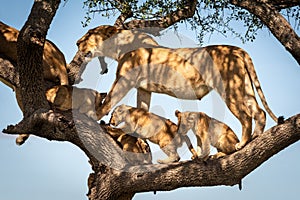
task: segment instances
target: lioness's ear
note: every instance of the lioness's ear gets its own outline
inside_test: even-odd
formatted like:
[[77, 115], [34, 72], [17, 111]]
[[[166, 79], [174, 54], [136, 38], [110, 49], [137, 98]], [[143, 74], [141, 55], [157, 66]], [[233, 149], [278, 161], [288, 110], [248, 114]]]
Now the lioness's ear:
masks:
[[107, 95], [107, 93], [100, 93], [101, 98], [104, 99]]
[[110, 38], [110, 37], [118, 32], [118, 29], [117, 28], [113, 26], [109, 26], [106, 31], [105, 34], [106, 38]]
[[179, 117], [180, 113], [180, 111], [178, 110], [175, 111], [175, 116], [178, 117]]

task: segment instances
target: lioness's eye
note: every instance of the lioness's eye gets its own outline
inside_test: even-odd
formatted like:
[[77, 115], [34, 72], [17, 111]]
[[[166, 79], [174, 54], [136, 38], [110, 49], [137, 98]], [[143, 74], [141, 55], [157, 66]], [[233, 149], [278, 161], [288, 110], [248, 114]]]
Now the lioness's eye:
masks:
[[85, 57], [91, 57], [92, 55], [91, 51], [88, 51], [85, 55]]

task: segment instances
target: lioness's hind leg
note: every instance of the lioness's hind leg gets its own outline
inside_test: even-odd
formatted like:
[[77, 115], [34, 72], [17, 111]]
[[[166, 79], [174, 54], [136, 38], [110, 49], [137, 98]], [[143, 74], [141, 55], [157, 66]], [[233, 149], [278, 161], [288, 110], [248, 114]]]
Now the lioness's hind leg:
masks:
[[265, 111], [260, 108], [256, 100], [253, 96], [250, 96], [246, 102], [246, 105], [252, 117], [255, 121], [255, 126], [254, 131], [252, 137], [253, 139], [262, 133], [263, 133], [265, 127], [266, 121], [266, 116]]
[[240, 142], [235, 145], [236, 150], [240, 150], [241, 149], [251, 140], [252, 126], [252, 118], [248, 113], [246, 108], [245, 105], [230, 104], [229, 106], [228, 106], [232, 113], [237, 117], [240, 122], [242, 126], [242, 137]]

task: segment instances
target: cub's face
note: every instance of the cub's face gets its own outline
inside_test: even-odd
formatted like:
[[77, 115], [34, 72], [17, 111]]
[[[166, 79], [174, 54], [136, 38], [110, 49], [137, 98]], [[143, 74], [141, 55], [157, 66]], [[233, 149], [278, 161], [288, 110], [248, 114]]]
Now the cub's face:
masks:
[[110, 124], [114, 126], [118, 126], [120, 123], [124, 122], [127, 114], [129, 114], [129, 111], [130, 107], [123, 104], [119, 106], [115, 108], [115, 109], [112, 113], [109, 123]]
[[105, 50], [106, 49], [102, 49], [104, 41], [109, 38], [116, 33], [119, 30], [112, 26], [104, 25], [105, 26], [100, 26], [96, 28], [90, 30], [81, 38], [77, 41], [78, 51], [80, 51], [86, 59], [91, 59], [98, 56], [104, 56], [103, 50], [104, 52]]
[[184, 135], [186, 135], [188, 131], [192, 128], [193, 128], [195, 120], [195, 115], [189, 112], [181, 112], [177, 110], [175, 111], [175, 115], [178, 119], [178, 123], [177, 125], [178, 129], [178, 133]]

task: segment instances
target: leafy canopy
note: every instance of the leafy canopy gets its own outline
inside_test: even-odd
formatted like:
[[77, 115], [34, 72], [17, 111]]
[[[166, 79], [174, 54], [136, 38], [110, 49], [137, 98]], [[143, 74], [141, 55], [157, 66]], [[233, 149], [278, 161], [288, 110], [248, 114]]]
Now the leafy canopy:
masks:
[[[196, 11], [193, 17], [180, 22], [189, 24], [191, 29], [195, 31], [198, 39], [202, 44], [203, 42], [204, 36], [213, 34], [214, 33], [219, 33], [226, 37], [227, 34], [232, 34], [240, 39], [244, 42], [249, 41], [253, 41], [256, 37], [258, 31], [264, 28], [264, 26], [258, 17], [239, 7], [232, 5], [229, 0], [199, 0], [198, 2]], [[177, 10], [185, 6], [185, 1], [173, 0], [145, 0], [141, 1], [135, 0], [118, 0], [114, 1], [100, 0], [87, 0], [83, 2], [86, 10], [85, 22], [82, 22], [83, 26], [87, 26], [96, 12], [104, 17], [108, 17], [129, 13], [131, 17], [127, 20], [135, 19], [136, 20], [153, 20], [160, 19]], [[286, 17], [296, 30], [300, 28], [300, 6], [290, 8], [282, 9], [281, 14]], [[177, 28], [177, 24], [174, 24], [173, 28]]]

